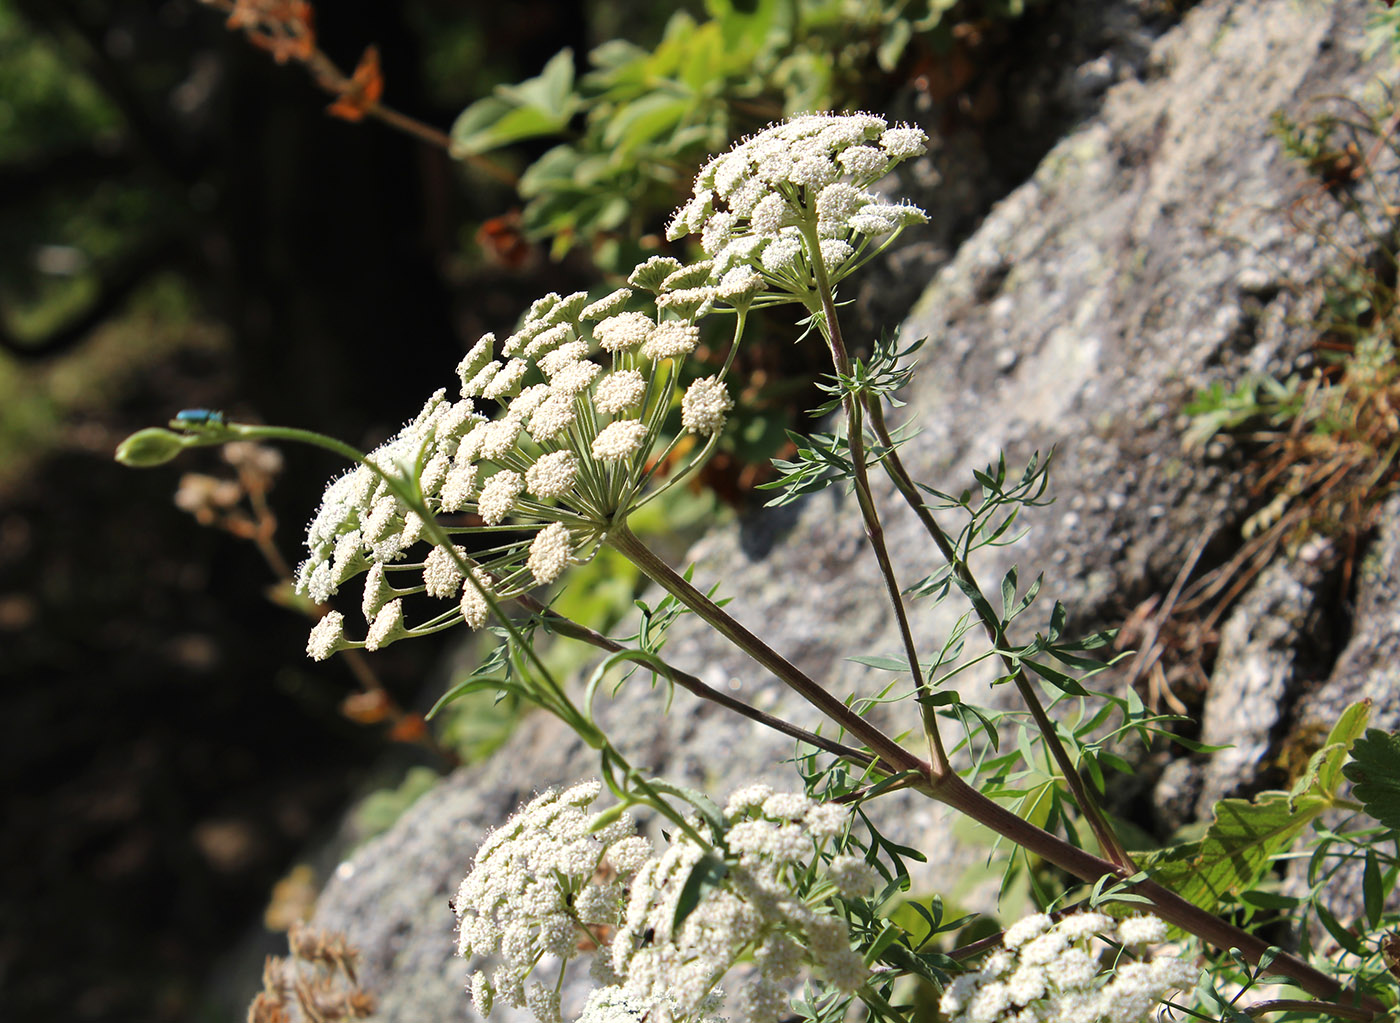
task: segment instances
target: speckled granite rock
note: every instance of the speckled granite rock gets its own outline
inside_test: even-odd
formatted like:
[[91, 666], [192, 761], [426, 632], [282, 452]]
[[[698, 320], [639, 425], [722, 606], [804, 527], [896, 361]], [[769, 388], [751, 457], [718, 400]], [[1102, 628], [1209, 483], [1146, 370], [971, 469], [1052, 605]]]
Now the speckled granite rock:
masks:
[[1400, 499], [1392, 499], [1385, 507], [1376, 539], [1357, 567], [1356, 591], [1349, 638], [1325, 682], [1302, 700], [1297, 717], [1299, 729], [1324, 735], [1347, 706], [1364, 698], [1372, 701], [1371, 727], [1393, 731], [1400, 727]]
[[[1111, 621], [1144, 595], [1166, 588], [1202, 530], [1237, 520], [1243, 501], [1229, 465], [1204, 464], [1181, 447], [1179, 409], [1204, 382], [1242, 370], [1283, 368], [1306, 345], [1307, 294], [1328, 255], [1290, 227], [1286, 210], [1300, 181], [1269, 133], [1269, 115], [1319, 93], [1358, 94], [1376, 70], [1361, 66], [1365, 0], [1306, 6], [1289, 0], [1207, 0], [1147, 51], [1140, 73], [1107, 89], [1100, 112], [1053, 148], [1032, 177], [995, 207], [923, 294], [904, 328], [907, 336], [930, 336], [908, 409], [922, 431], [905, 451], [914, 473], [942, 488], [959, 488], [1004, 446], [1013, 460], [1056, 444], [1058, 504], [1029, 516], [1030, 534], [1012, 549], [989, 552], [976, 567], [989, 586], [1014, 562], [1047, 570], [1046, 594], [1065, 600], [1080, 623]], [[356, 853], [326, 889], [316, 923], [346, 929], [365, 951], [364, 977], [383, 997], [382, 1019], [403, 1023], [475, 1018], [460, 991], [467, 967], [455, 959], [447, 899], [482, 833], [532, 788], [592, 773], [591, 758], [552, 722], [534, 718], [488, 765], [460, 772], [414, 806], [393, 830]], [[875, 673], [844, 659], [852, 653], [898, 650], [851, 502], [831, 492], [713, 535], [694, 550], [699, 584], [721, 583], [731, 612], [838, 694], [871, 689]], [[681, 697], [669, 718], [649, 717], [661, 698], [635, 682], [602, 716], [636, 761], [719, 793], [752, 776], [790, 779], [781, 762], [790, 745]], [[674, 662], [768, 709], [813, 722], [771, 678], [687, 619], [676, 628], [666, 653]], [[946, 889], [985, 851], [962, 845], [934, 806], [894, 801], [884, 809], [898, 837], [931, 855], [919, 882]], [[910, 582], [927, 570], [924, 535], [884, 491], [889, 543]], [[929, 641], [946, 633], [956, 609], [915, 606], [914, 631]]]

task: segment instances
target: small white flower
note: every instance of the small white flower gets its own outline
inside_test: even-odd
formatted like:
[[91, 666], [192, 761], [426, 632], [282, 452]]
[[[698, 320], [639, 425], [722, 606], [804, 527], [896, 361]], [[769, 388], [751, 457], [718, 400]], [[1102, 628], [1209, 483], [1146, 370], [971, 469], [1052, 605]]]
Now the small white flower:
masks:
[[819, 225], [825, 223], [840, 225], [845, 225], [853, 215], [872, 201], [873, 197], [852, 185], [844, 182], [837, 182], [829, 185], [819, 193], [816, 204]]
[[620, 420], [607, 425], [595, 438], [591, 449], [594, 457], [604, 461], [619, 461], [632, 455], [640, 449], [647, 433], [646, 424], [636, 420]]
[[642, 354], [655, 361], [675, 357], [682, 357], [690, 354], [699, 342], [699, 330], [694, 324], [677, 320], [671, 320], [656, 326], [642, 347]]
[[725, 807], [725, 816], [732, 819], [750, 810], [760, 808], [763, 804], [773, 793], [772, 787], [762, 783], [754, 783], [735, 790], [731, 795]]
[[804, 252], [801, 237], [795, 234], [786, 234], [773, 239], [765, 246], [760, 255], [760, 262], [764, 270], [775, 275], [796, 273], [799, 261]]
[[733, 402], [723, 381], [715, 375], [694, 381], [687, 390], [682, 400], [682, 425], [690, 432], [709, 436], [722, 429], [728, 413], [733, 407]]
[[402, 599], [396, 598], [384, 606], [376, 616], [366, 636], [365, 648], [372, 652], [390, 644], [390, 643], [408, 634], [403, 621]]
[[579, 291], [571, 294], [559, 300], [542, 318], [545, 323], [556, 324], [570, 322], [580, 317], [587, 301], [587, 292]]
[[1165, 942], [1167, 935], [1167, 926], [1160, 918], [1149, 915], [1139, 915], [1119, 920], [1118, 925], [1118, 936], [1123, 943], [1130, 945], [1155, 944]]
[[838, 154], [837, 160], [845, 171], [855, 179], [864, 182], [872, 181], [881, 175], [890, 162], [890, 156], [876, 147], [866, 145], [850, 146]]
[[583, 308], [579, 315], [581, 320], [598, 320], [611, 315], [620, 310], [633, 295], [632, 289], [626, 288], [621, 288]]
[[[490, 615], [490, 607], [478, 586], [468, 583], [463, 586], [462, 595], [459, 608], [465, 622], [471, 629], [480, 629]], [[473, 570], [473, 574], [480, 586], [489, 592], [490, 588], [484, 572], [479, 568]]]
[[449, 513], [460, 511], [468, 504], [475, 489], [479, 468], [475, 463], [468, 462], [453, 467], [449, 472], [440, 492], [439, 498], [441, 511]]
[[620, 839], [608, 849], [607, 860], [621, 876], [637, 872], [653, 855], [653, 848], [649, 840], [641, 836], [634, 836]]
[[567, 565], [571, 551], [569, 530], [562, 523], [554, 522], [537, 533], [531, 544], [526, 566], [538, 584], [546, 585], [555, 581]]
[[538, 407], [553, 393], [550, 385], [542, 383], [525, 388], [517, 395], [510, 405], [510, 411], [524, 418], [531, 416]]
[[561, 324], [542, 331], [528, 344], [523, 353], [524, 357], [529, 360], [539, 360], [552, 351], [571, 342], [573, 332], [569, 324]]
[[[485, 366], [492, 361], [495, 342], [495, 336], [491, 332], [483, 335], [464, 357], [459, 364], [456, 371], [461, 380], [461, 384], [464, 390], [471, 379]], [[464, 393], [462, 397], [469, 397]]]
[[396, 596], [396, 591], [387, 581], [385, 569], [383, 563], [376, 563], [371, 567], [364, 580], [361, 609], [366, 622], [372, 622], [382, 607]]
[[[491, 1011], [494, 993], [483, 971], [479, 970], [472, 974], [469, 991], [472, 1003], [477, 1012], [483, 1017], [489, 1016]], [[459, 952], [464, 958], [466, 954]]]
[[571, 490], [576, 480], [579, 468], [578, 458], [571, 450], [560, 450], [540, 457], [526, 472], [526, 484], [530, 493], [537, 498], [548, 499], [561, 497]]
[[547, 353], [538, 360], [537, 364], [546, 377], [552, 378], [561, 370], [568, 366], [576, 363], [588, 353], [588, 345], [581, 341], [571, 341]]
[[869, 896], [875, 889], [881, 877], [874, 867], [859, 856], [842, 855], [833, 858], [827, 868], [828, 876], [842, 894], [851, 898]]
[[561, 369], [552, 379], [551, 386], [555, 393], [573, 396], [586, 391], [603, 368], [599, 364], [589, 361], [572, 362]]
[[529, 431], [535, 441], [542, 443], [554, 440], [574, 423], [577, 415], [573, 396], [566, 393], [551, 393], [535, 410], [530, 418]]
[[498, 400], [511, 394], [518, 388], [528, 368], [528, 363], [518, 358], [509, 360], [504, 366], [481, 391], [481, 397], [492, 400]]
[[763, 801], [761, 810], [766, 817], [784, 820], [798, 820], [805, 816], [813, 806], [812, 800], [800, 793], [775, 793]]
[[655, 326], [654, 320], [640, 312], [624, 312], [605, 319], [596, 324], [593, 329], [593, 335], [602, 349], [614, 353], [637, 347], [646, 342]]
[[785, 197], [775, 192], [767, 195], [760, 199], [749, 214], [751, 231], [759, 236], [776, 237], [783, 227], [787, 226], [793, 222], [793, 214]]
[[521, 419], [512, 409], [500, 419], [485, 424], [481, 434], [480, 457], [490, 460], [498, 460], [515, 450], [517, 441], [521, 430]]
[[652, 256], [634, 269], [628, 278], [628, 285], [655, 292], [660, 290], [661, 284], [667, 277], [681, 268], [681, 263], [672, 257]]
[[880, 136], [879, 145], [895, 160], [902, 160], [922, 154], [926, 148], [927, 137], [922, 130], [906, 126], [900, 126], [886, 131]]
[[516, 501], [524, 490], [525, 484], [523, 477], [518, 473], [511, 471], [501, 471], [490, 477], [483, 486], [477, 502], [478, 512], [488, 525], [499, 525], [511, 511]]
[[478, 371], [471, 379], [464, 382], [461, 391], [461, 397], [468, 398], [480, 395], [491, 382], [494, 377], [502, 368], [502, 364], [495, 362], [489, 362]]
[[[435, 546], [424, 561], [423, 576], [427, 595], [442, 599], [451, 599], [455, 597], [464, 577], [458, 568], [452, 556], [445, 548]], [[454, 550], [458, 557], [465, 558], [466, 550], [460, 546], [455, 546]]]
[[340, 612], [332, 610], [322, 617], [312, 630], [308, 639], [307, 652], [314, 660], [323, 661], [345, 646], [344, 619]]
[[595, 387], [593, 397], [595, 406], [600, 413], [607, 415], [615, 415], [638, 404], [644, 396], [646, 388], [646, 381], [638, 370], [617, 370], [601, 378]]
[[1020, 920], [1007, 929], [1003, 936], [1003, 945], [1007, 948], [1012, 949], [1017, 948], [1042, 934], [1051, 927], [1052, 921], [1048, 915], [1043, 913], [1037, 913]]
[[842, 834], [850, 815], [846, 807], [833, 803], [817, 803], [808, 810], [804, 819], [805, 826], [814, 839], [818, 841], [828, 840]]
[[827, 238], [820, 240], [819, 245], [822, 260], [829, 272], [834, 272], [853, 256], [855, 251], [847, 242], [838, 238]]
[[718, 297], [732, 302], [745, 299], [757, 292], [763, 286], [763, 277], [747, 265], [734, 266], [726, 272], [716, 290]]

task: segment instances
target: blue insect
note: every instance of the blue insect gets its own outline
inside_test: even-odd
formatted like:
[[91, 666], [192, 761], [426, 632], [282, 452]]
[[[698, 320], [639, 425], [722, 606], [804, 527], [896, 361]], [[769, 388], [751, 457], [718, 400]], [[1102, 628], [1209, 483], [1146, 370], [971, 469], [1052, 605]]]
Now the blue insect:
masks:
[[178, 412], [175, 417], [173, 425], [189, 428], [198, 428], [212, 426], [220, 426], [225, 425], [224, 412], [205, 409], [186, 409]]

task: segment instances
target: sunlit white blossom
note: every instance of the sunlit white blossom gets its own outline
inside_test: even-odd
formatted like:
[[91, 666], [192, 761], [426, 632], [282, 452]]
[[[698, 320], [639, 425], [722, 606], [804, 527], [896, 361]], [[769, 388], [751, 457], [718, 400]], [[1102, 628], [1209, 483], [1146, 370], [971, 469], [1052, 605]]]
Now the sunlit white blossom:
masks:
[[307, 653], [316, 661], [325, 660], [345, 645], [344, 618], [340, 612], [332, 610], [322, 617], [310, 634], [307, 645]]
[[536, 582], [542, 585], [554, 582], [568, 563], [571, 548], [569, 531], [563, 524], [555, 522], [551, 524], [537, 534], [531, 544], [526, 564]]
[[593, 456], [604, 461], [617, 461], [628, 457], [639, 450], [647, 432], [646, 424], [636, 420], [621, 420], [611, 423], [598, 433], [591, 447]]

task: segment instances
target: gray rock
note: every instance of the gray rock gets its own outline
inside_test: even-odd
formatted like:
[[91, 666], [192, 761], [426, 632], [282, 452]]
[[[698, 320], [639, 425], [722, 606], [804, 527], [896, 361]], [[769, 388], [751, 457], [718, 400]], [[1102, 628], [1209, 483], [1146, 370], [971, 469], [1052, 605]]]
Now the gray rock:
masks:
[[[1289, 226], [1287, 209], [1299, 186], [1298, 172], [1269, 134], [1269, 115], [1319, 93], [1357, 96], [1382, 67], [1362, 65], [1364, 0], [1305, 6], [1289, 0], [1207, 0], [1154, 43], [1145, 37], [1123, 80], [1107, 88], [1100, 112], [1054, 147], [1032, 176], [994, 208], [927, 289], [904, 327], [905, 337], [930, 336], [907, 408], [922, 432], [904, 450], [912, 472], [942, 489], [960, 489], [1004, 447], [1013, 462], [1056, 444], [1058, 506], [1028, 516], [1031, 533], [1012, 548], [982, 552], [974, 565], [989, 590], [1013, 563], [1047, 572], [1044, 604], [1026, 615], [1042, 625], [1052, 596], [1066, 601], [1077, 624], [1114, 621], [1146, 594], [1166, 589], [1202, 530], [1239, 520], [1245, 501], [1231, 465], [1204, 462], [1182, 447], [1177, 413], [1185, 399], [1206, 382], [1251, 367], [1285, 366], [1307, 344], [1308, 288], [1330, 256]], [[382, 994], [384, 1021], [474, 1019], [461, 990], [468, 967], [455, 959], [447, 900], [482, 834], [532, 789], [596, 772], [590, 757], [552, 722], [535, 717], [487, 765], [460, 772], [416, 804], [393, 830], [353, 855], [324, 893], [315, 922], [344, 929], [365, 951], [364, 978]], [[896, 653], [899, 647], [851, 500], [833, 490], [777, 514], [757, 515], [706, 539], [692, 553], [700, 586], [720, 582], [731, 612], [838, 695], [871, 691], [889, 678], [845, 659], [853, 653]], [[604, 723], [636, 763], [719, 794], [753, 777], [793, 786], [789, 743], [680, 695], [670, 716], [658, 716], [661, 698], [636, 681], [601, 712]], [[816, 719], [771, 677], [688, 618], [674, 629], [666, 654], [673, 662], [769, 710], [812, 725]], [[930, 854], [916, 884], [945, 891], [987, 852], [955, 836], [941, 810], [925, 802], [893, 799], [882, 808], [896, 836]], [[879, 494], [890, 544], [906, 585], [933, 567], [919, 526], [882, 485]], [[933, 650], [959, 612], [915, 604], [914, 633]], [[1061, 71], [1065, 87], [1092, 94], [1103, 76], [1084, 53]], [[1005, 692], [968, 685], [969, 700], [1010, 705]], [[909, 727], [909, 704], [883, 710], [882, 719]], [[986, 906], [975, 891], [963, 904]]]
[[1382, 512], [1377, 537], [1356, 568], [1356, 591], [1349, 638], [1326, 682], [1301, 700], [1297, 716], [1299, 730], [1306, 734], [1325, 735], [1345, 708], [1364, 698], [1372, 702], [1371, 726], [1390, 731], [1400, 728], [1400, 499], [1391, 499]]
[[1216, 801], [1227, 796], [1248, 795], [1260, 786], [1269, 757], [1289, 720], [1289, 706], [1303, 684], [1317, 681], [1305, 676], [1310, 660], [1300, 655], [1320, 633], [1328, 564], [1321, 559], [1283, 558], [1268, 566], [1228, 617], [1220, 632], [1220, 645], [1202, 718], [1201, 742], [1230, 747], [1213, 754], [1204, 770], [1196, 815], [1207, 820]]

